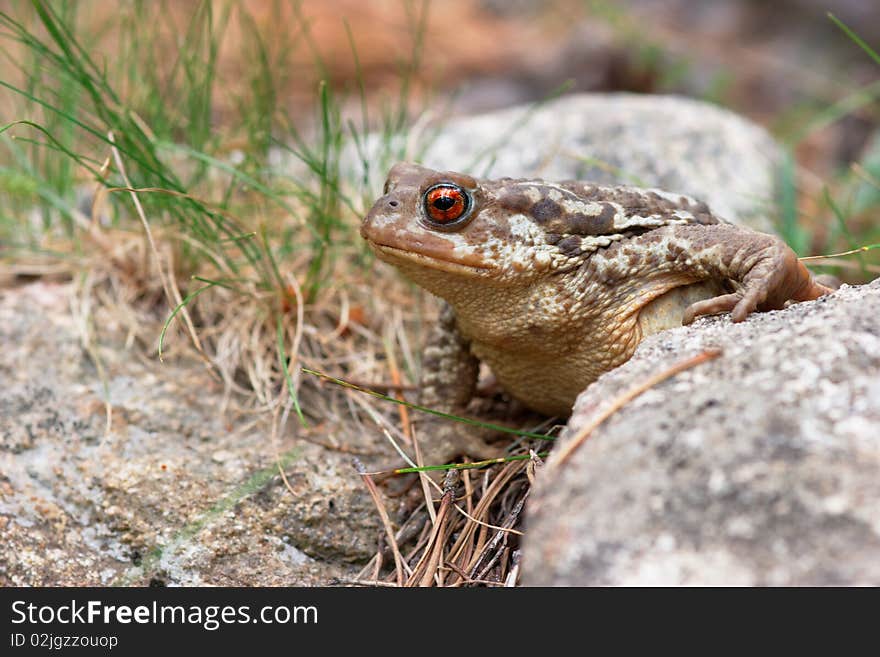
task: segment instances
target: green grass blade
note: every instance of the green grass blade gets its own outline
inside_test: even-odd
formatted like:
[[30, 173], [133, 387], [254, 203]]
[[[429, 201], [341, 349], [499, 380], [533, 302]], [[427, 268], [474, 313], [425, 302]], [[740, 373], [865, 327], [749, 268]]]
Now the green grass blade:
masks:
[[160, 334], [158, 348], [158, 354], [160, 361], [163, 361], [163, 352], [164, 340], [167, 330], [174, 319], [177, 315], [189, 302], [197, 297], [203, 292], [215, 286], [225, 286], [218, 282], [211, 282], [189, 294], [174, 308], [169, 316], [164, 323], [163, 327]]
[[500, 432], [531, 438], [550, 441], [557, 439], [552, 436], [515, 429], [474, 419], [446, 413], [380, 393], [331, 376], [321, 372], [307, 368], [301, 368], [301, 371], [321, 378], [343, 387], [367, 394], [371, 396], [429, 414], [465, 424], [476, 426]]
[[833, 14], [829, 12], [827, 15], [829, 19], [833, 22], [855, 43], [863, 50], [878, 64], [880, 64], [880, 55], [876, 52], [844, 23]]
[[[93, 166], [98, 162], [90, 158], [88, 160], [68, 149], [62, 142], [57, 139], [47, 130], [37, 123], [27, 120], [18, 120], [6, 124], [0, 127], [0, 135], [13, 127], [18, 125], [22, 125], [30, 127], [42, 133], [51, 142], [48, 144], [37, 142], [31, 142], [43, 146], [50, 147], [61, 152], [85, 168], [96, 177], [100, 177], [99, 170]], [[26, 141], [13, 135], [11, 138], [21, 141]]]
[[870, 249], [857, 247], [856, 248], [855, 239], [849, 230], [847, 225], [846, 214], [839, 206], [837, 202], [833, 199], [827, 186], [823, 189], [823, 197], [826, 203], [831, 209], [837, 220], [839, 230], [843, 235], [850, 247], [857, 256], [862, 275], [868, 278], [867, 264], [861, 253]]
[[803, 254], [807, 244], [807, 236], [799, 222], [799, 212], [797, 200], [796, 161], [790, 149], [786, 149], [783, 154], [779, 175], [780, 211], [780, 219], [781, 223], [780, 230], [781, 236], [796, 253]]
[[308, 424], [301, 409], [299, 402], [298, 397], [294, 388], [292, 378], [289, 371], [288, 360], [285, 353], [284, 344], [284, 334], [281, 314], [277, 318], [277, 344], [278, 356], [282, 369], [289, 396], [293, 402], [296, 413], [303, 427], [308, 427]]
[[[531, 454], [522, 454], [505, 457], [501, 457], [474, 462], [466, 463], [455, 463], [451, 464], [401, 468], [393, 470], [392, 474], [401, 474], [436, 471], [460, 470], [480, 468], [495, 464], [520, 461], [532, 458]], [[537, 454], [538, 458], [546, 458], [550, 452], [542, 452]]]

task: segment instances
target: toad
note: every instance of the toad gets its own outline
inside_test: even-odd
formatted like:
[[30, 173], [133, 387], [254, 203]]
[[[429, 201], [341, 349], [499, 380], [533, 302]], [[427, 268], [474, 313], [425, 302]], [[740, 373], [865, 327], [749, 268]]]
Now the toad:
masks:
[[[462, 414], [475, 392], [480, 362], [486, 363], [503, 389], [527, 407], [549, 416], [568, 417], [578, 394], [599, 376], [627, 361], [643, 338], [664, 329], [687, 324], [702, 315], [729, 312], [734, 323], [744, 321], [750, 313], [783, 308], [789, 302], [812, 300], [834, 291], [817, 282], [782, 239], [731, 224], [712, 213], [706, 204], [684, 195], [659, 190], [576, 181], [557, 182], [523, 179], [480, 180], [461, 173], [436, 171], [404, 162], [391, 168], [383, 193], [363, 220], [361, 234], [380, 259], [393, 265], [412, 281], [446, 301], [423, 355], [419, 402], [441, 412]], [[459, 425], [431, 432], [425, 462], [438, 464], [463, 453], [476, 457], [496, 456], [499, 450]]]

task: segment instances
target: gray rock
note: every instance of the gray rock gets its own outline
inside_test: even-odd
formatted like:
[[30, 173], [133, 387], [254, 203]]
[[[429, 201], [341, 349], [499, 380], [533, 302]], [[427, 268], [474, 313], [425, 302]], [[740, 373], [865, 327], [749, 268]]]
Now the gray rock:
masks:
[[[104, 330], [99, 350], [103, 372], [99, 372], [81, 343], [80, 326], [71, 315], [71, 286], [40, 282], [0, 292], [0, 464], [0, 585], [102, 585], [153, 581], [182, 585], [314, 585], [351, 573], [353, 563], [373, 555], [381, 529], [373, 503], [346, 455], [285, 435], [273, 446], [266, 423], [254, 417], [223, 417], [218, 413], [224, 390], [195, 359], [161, 363], [126, 348], [105, 317], [94, 322]], [[293, 493], [279, 480], [275, 449], [281, 453]], [[111, 429], [106, 431], [103, 380], [113, 408]]]
[[548, 180], [580, 179], [606, 183], [627, 183], [687, 194], [707, 202], [716, 213], [731, 221], [772, 233], [776, 170], [781, 157], [779, 148], [762, 128], [732, 112], [710, 104], [682, 97], [626, 94], [579, 94], [564, 96], [544, 104], [521, 106], [476, 116], [454, 119], [443, 123], [436, 138], [410, 139], [415, 143], [428, 144], [421, 151], [409, 146], [407, 153], [379, 153], [381, 143], [376, 137], [368, 142], [376, 180], [382, 180], [393, 159], [412, 158], [434, 169], [459, 171], [482, 177], [541, 177]]
[[880, 585], [880, 353], [880, 280], [861, 287], [844, 287], [829, 297], [754, 316], [735, 326], [727, 317], [705, 318], [691, 326], [665, 331], [644, 341], [630, 362], [602, 377], [579, 397], [562, 445], [619, 394], [679, 361], [710, 347], [721, 347], [723, 356], [683, 372], [645, 392], [613, 415], [558, 469], [541, 472], [528, 509], [523, 576], [528, 585], [728, 584], [736, 585]]

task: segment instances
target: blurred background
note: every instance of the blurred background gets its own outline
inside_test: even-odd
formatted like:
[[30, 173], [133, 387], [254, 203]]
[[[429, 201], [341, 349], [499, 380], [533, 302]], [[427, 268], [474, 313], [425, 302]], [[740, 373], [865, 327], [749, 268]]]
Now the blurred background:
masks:
[[[264, 59], [273, 71], [272, 92], [282, 106], [300, 121], [312, 116], [317, 83], [324, 78], [356, 104], [362, 86], [370, 103], [380, 104], [399, 91], [403, 73], [413, 85], [412, 101], [415, 107], [439, 96], [454, 96], [456, 113], [472, 113], [537, 100], [557, 91], [630, 91], [646, 93], [678, 93], [717, 102], [757, 120], [785, 139], [798, 132], [812, 114], [859, 90], [873, 91], [869, 84], [880, 79], [880, 68], [827, 15], [832, 13], [875, 49], [880, 37], [880, 3], [863, 0], [711, 0], [442, 0], [329, 0], [224, 2], [152, 1], [50, 3], [59, 19], [87, 46], [88, 55], [105, 70], [124, 98], [135, 107], [148, 101], [138, 95], [161, 85], [169, 104], [188, 95], [183, 87], [194, 80], [196, 59], [213, 68], [210, 127], [231, 134]], [[864, 103], [832, 124], [810, 132], [801, 146], [810, 163], [828, 165], [856, 157], [876, 124], [876, 103]], [[6, 37], [2, 79], [18, 85], [35, 72], [28, 68], [28, 53]], [[44, 28], [30, 2], [3, 0], [0, 8], [24, 28], [39, 33]], [[4, 92], [3, 116], [14, 119], [15, 101]], [[814, 150], [822, 154], [821, 162], [812, 160]]]
[[[315, 111], [322, 79], [334, 93], [334, 109], [349, 119], [373, 112], [360, 130], [372, 130], [394, 113], [399, 123], [411, 122], [422, 111], [442, 104], [444, 113], [465, 114], [539, 100], [561, 91], [623, 91], [682, 94], [722, 104], [761, 123], [792, 151], [807, 177], [817, 176], [802, 199], [804, 214], [814, 216], [818, 183], [860, 160], [873, 170], [878, 145], [871, 140], [877, 128], [880, 67], [827, 14], [832, 13], [870, 45], [880, 43], [880, 3], [863, 0], [782, 0], [770, 3], [753, 0], [506, 0], [369, 0], [210, 2], [103, 2], [95, 0], [41, 4], [4, 0], [1, 111], [5, 121], [30, 118], [51, 131], [60, 120], [67, 127], [55, 139], [73, 139], [76, 128], [41, 102], [86, 112], [83, 102], [118, 102], [135, 111], [152, 133], [218, 156], [236, 149], [254, 157], [273, 140], [310, 132], [321, 119]], [[25, 180], [19, 171], [0, 170], [0, 205], [8, 216], [11, 198], [38, 182]], [[84, 83], [76, 68], [87, 60], [106, 86]], [[57, 171], [50, 175], [56, 192], [72, 195]], [[63, 29], [54, 35], [46, 23], [47, 11]], [[4, 138], [0, 153], [10, 163], [9, 142]], [[21, 33], [37, 36], [40, 43], [29, 42]], [[55, 48], [63, 60], [47, 56]]]

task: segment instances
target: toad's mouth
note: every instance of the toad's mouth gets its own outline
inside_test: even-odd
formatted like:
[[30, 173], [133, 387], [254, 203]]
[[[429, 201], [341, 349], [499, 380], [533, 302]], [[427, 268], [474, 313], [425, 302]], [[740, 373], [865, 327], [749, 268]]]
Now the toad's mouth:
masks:
[[455, 274], [474, 276], [484, 276], [490, 273], [494, 268], [476, 255], [470, 255], [462, 257], [454, 257], [450, 250], [446, 249], [439, 251], [428, 249], [421, 251], [406, 250], [379, 243], [368, 239], [369, 244], [381, 259], [394, 265], [400, 265], [409, 270], [414, 265], [423, 268], [428, 268]]

